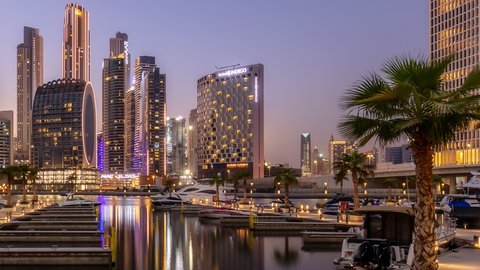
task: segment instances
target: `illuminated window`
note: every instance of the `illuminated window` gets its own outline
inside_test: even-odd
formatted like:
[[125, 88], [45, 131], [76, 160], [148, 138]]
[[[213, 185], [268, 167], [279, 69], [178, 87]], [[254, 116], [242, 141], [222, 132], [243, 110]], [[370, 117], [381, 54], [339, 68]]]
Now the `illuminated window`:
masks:
[[249, 133], [249, 137], [252, 138], [253, 137], [253, 133]]
[[232, 108], [230, 106], [228, 109], [227, 107], [227, 112], [231, 112], [232, 110]]
[[252, 112], [251, 108], [250, 110], [249, 108], [247, 111], [248, 114], [251, 114]]
[[238, 88], [240, 88], [241, 84], [240, 86], [240, 83], [237, 83], [236, 86]]
[[227, 129], [227, 130], [231, 130], [232, 128], [232, 126], [228, 126]]
[[230, 94], [227, 94], [226, 97], [227, 99], [230, 98]]
[[242, 131], [238, 130], [236, 132], [237, 134], [241, 134], [239, 133]]
[[244, 82], [248, 82], [248, 77], [244, 77], [243, 80]]
[[238, 118], [238, 116], [233, 116], [232, 118], [233, 120], [237, 120]]
[[243, 89], [244, 91], [248, 91], [248, 87], [246, 86], [244, 86]]
[[252, 101], [254, 99], [254, 95], [249, 95], [248, 97], [249, 101]]
[[222, 84], [225, 85], [227, 84], [227, 81], [223, 81]]
[[222, 93], [222, 91], [218, 91], [217, 94], [218, 95], [220, 96]]

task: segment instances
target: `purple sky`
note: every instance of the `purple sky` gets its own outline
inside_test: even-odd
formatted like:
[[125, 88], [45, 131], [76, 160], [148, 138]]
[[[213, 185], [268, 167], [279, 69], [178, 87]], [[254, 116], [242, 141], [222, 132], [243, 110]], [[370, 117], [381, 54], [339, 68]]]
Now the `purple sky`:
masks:
[[[266, 0], [226, 1], [222, 0], [156, 1], [77, 1], [90, 11], [91, 43], [91, 76], [97, 99], [97, 110], [100, 111], [101, 88], [101, 62], [108, 54], [109, 38], [119, 31], [129, 34], [129, 48], [133, 59], [140, 55], [154, 55], [162, 73], [167, 73], [167, 108], [169, 116], [188, 116], [189, 111], [196, 106], [196, 79], [215, 70], [214, 66], [261, 63], [265, 64], [265, 158], [275, 163], [288, 162], [293, 166], [299, 166], [300, 153], [300, 132], [311, 132], [313, 146], [317, 144], [321, 152], [326, 153], [328, 141], [331, 134], [339, 138], [336, 126], [341, 113], [337, 105], [341, 94], [363, 75], [376, 70], [388, 57], [407, 54], [428, 54], [428, 0], [408, 0], [330, 1], [312, 0], [308, 1]], [[61, 49], [64, 8], [69, 1], [23, 1], [0, 1], [2, 36], [0, 44], [0, 110], [16, 110], [16, 46], [23, 40], [23, 25], [38, 28], [44, 38], [45, 72], [45, 82], [59, 78], [61, 73]]]

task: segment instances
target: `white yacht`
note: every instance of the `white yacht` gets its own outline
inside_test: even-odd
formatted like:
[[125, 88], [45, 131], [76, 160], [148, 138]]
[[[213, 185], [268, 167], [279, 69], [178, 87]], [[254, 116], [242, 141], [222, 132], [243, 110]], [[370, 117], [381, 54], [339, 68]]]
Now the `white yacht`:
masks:
[[[197, 202], [201, 203], [204, 202], [211, 202], [215, 200], [216, 196], [216, 188], [214, 185], [210, 185], [205, 183], [196, 182], [194, 185], [187, 186], [175, 192], [176, 195], [180, 196], [183, 200], [193, 202]], [[225, 201], [233, 199], [233, 188], [223, 186], [219, 186], [219, 196], [220, 201]]]
[[72, 207], [77, 206], [75, 207], [88, 206], [98, 206], [102, 204], [102, 203], [90, 200], [85, 199], [81, 197], [77, 197], [72, 193], [68, 193], [65, 195], [67, 195], [66, 199], [62, 202], [57, 202], [57, 205], [60, 207]]

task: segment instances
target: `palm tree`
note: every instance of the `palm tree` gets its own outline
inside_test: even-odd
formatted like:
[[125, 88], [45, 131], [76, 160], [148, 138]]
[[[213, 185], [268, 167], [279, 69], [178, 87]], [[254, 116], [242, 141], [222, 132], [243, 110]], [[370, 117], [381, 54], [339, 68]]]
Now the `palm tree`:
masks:
[[289, 241], [288, 237], [285, 237], [284, 242], [284, 252], [281, 252], [279, 249], [275, 248], [274, 251], [274, 256], [275, 260], [284, 266], [290, 266], [291, 264], [295, 264], [298, 259], [299, 255], [297, 251], [289, 249]]
[[367, 156], [365, 154], [355, 151], [350, 154], [342, 154], [341, 158], [333, 163], [333, 170], [337, 172], [335, 175], [336, 179], [342, 179], [340, 183], [343, 183], [343, 179], [347, 177], [345, 176], [350, 172], [352, 176], [354, 201], [354, 208], [359, 208], [359, 195], [358, 193], [359, 177], [365, 178], [374, 174], [374, 165], [369, 164]]
[[27, 177], [29, 181], [30, 180], [32, 187], [33, 198], [32, 201], [37, 201], [36, 188], [36, 180], [40, 179], [39, 178], [38, 173], [38, 169], [34, 168], [35, 167], [30, 167], [30, 169]]
[[70, 192], [75, 193], [75, 185], [76, 181], [78, 178], [76, 174], [77, 173], [72, 173], [72, 174], [68, 176], [67, 180], [68, 180], [72, 187], [72, 191]]
[[234, 200], [236, 203], [237, 199], [237, 191], [240, 180], [242, 180], [243, 179], [239, 172], [235, 173], [234, 174], [230, 179], [226, 180], [233, 185], [234, 189]]
[[164, 182], [164, 185], [168, 188], [169, 194], [170, 197], [171, 195], [175, 181], [172, 179], [167, 177]]
[[210, 185], [215, 185], [216, 187], [216, 195], [217, 201], [216, 205], [219, 206], [220, 204], [219, 187], [220, 185], [224, 185], [224, 181], [226, 181], [219, 175], [214, 175], [212, 179], [209, 182]]
[[343, 182], [349, 180], [348, 176], [347, 178], [348, 169], [340, 169], [334, 174], [334, 178], [336, 185], [340, 184], [340, 193], [343, 193]]
[[438, 269], [437, 254], [435, 250], [434, 210], [432, 173], [434, 149], [440, 147], [453, 140], [456, 131], [470, 127], [473, 119], [480, 119], [480, 95], [475, 95], [474, 90], [480, 88], [480, 69], [474, 69], [466, 78], [463, 85], [451, 91], [443, 91], [445, 81], [443, 75], [446, 69], [452, 62], [453, 58], [448, 57], [439, 61], [431, 62], [424, 58], [401, 57], [389, 60], [382, 67], [383, 76], [374, 73], [364, 78], [345, 94], [341, 101], [341, 106], [347, 113], [339, 124], [339, 129], [342, 134], [351, 139], [358, 141], [361, 147], [374, 138], [382, 145], [395, 142], [401, 139], [407, 139], [412, 152], [416, 168], [416, 197], [414, 233], [414, 258], [412, 269]]
[[235, 173], [234, 178], [242, 179], [243, 181], [243, 199], [242, 203], [244, 203], [244, 205], [247, 201], [247, 179], [251, 178], [251, 175], [249, 171], [245, 170], [242, 170]]
[[279, 183], [284, 185], [285, 193], [285, 205], [287, 209], [290, 209], [289, 196], [289, 186], [292, 185], [296, 185], [299, 183], [298, 179], [292, 170], [288, 169], [285, 169], [277, 174], [274, 179], [274, 183]]
[[2, 169], [1, 168], [0, 174], [6, 176], [7, 178], [7, 205], [9, 206], [13, 205], [11, 203], [12, 196], [11, 191], [11, 187], [15, 179], [15, 178], [19, 177], [19, 174], [18, 167], [13, 165], [8, 165], [8, 166]]
[[21, 203], [24, 204], [24, 203], [28, 203], [26, 199], [26, 191], [28, 176], [29, 173], [31, 168], [28, 164], [17, 165], [18, 172], [20, 175], [22, 182], [23, 189], [22, 194], [22, 199]]

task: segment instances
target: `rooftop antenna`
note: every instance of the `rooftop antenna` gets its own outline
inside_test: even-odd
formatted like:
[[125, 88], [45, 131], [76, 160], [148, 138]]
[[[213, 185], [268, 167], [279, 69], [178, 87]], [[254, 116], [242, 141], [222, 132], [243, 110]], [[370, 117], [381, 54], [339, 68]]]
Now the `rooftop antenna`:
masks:
[[239, 64], [233, 64], [235, 65], [230, 65], [219, 67], [215, 65], [214, 67], [218, 70], [223, 69], [229, 68], [233, 68], [241, 65]]

